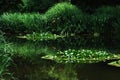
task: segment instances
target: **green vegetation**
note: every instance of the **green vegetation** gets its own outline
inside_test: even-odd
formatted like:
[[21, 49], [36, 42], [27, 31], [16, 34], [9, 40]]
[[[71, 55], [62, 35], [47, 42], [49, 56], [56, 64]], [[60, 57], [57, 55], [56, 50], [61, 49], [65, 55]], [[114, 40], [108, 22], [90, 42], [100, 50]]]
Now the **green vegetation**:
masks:
[[118, 67], [120, 67], [120, 60], [116, 61], [115, 61], [108, 63], [108, 65]]
[[42, 44], [36, 43], [35, 44], [31, 42], [28, 42], [24, 43], [14, 43], [14, 45], [12, 47], [14, 55], [19, 57], [28, 58], [32, 58], [30, 59], [34, 58], [39, 57], [40, 60], [40, 57], [47, 54], [52, 54], [56, 52], [53, 50], [53, 49], [46, 46]]
[[[104, 7], [98, 8], [96, 11], [95, 15], [100, 15], [101, 14], [106, 15], [110, 17], [111, 17], [110, 22], [109, 20], [106, 26], [108, 25], [109, 33], [110, 34], [115, 37], [112, 38], [119, 40], [120, 40], [120, 35], [119, 37], [120, 30], [119, 32], [120, 28], [120, 21], [119, 23], [120, 15], [120, 11], [119, 13], [120, 9], [120, 6], [112, 7], [108, 6], [106, 7], [105, 5]], [[107, 32], [107, 31], [106, 30], [106, 32]]]
[[59, 51], [56, 55], [48, 55], [41, 57], [45, 59], [50, 59], [54, 60], [58, 62], [73, 63], [73, 62], [84, 63], [94, 63], [102, 61], [110, 60], [115, 59], [120, 59], [120, 57], [118, 55], [107, 53], [109, 52], [103, 51], [91, 50], [83, 49], [79, 50], [69, 49], [70, 50], [66, 50], [62, 52], [63, 51]]
[[8, 65], [9, 67], [12, 61], [12, 57], [11, 59], [12, 55], [11, 52], [12, 54], [12, 50], [10, 44], [7, 43], [4, 38], [2, 34], [2, 32], [0, 32], [0, 79], [7, 79], [8, 78], [9, 79], [11, 77], [8, 77], [12, 75], [9, 73], [7, 67], [8, 69]]
[[37, 33], [33, 32], [32, 34], [28, 34], [24, 37], [26, 37], [26, 39], [36, 41], [42, 41], [47, 40], [45, 41], [50, 40], [55, 40], [55, 39], [64, 37], [65, 36], [60, 36], [55, 34], [47, 33], [49, 32], [43, 33]]
[[63, 2], [64, 3], [59, 3], [49, 9], [45, 14], [45, 15], [47, 18], [48, 26], [48, 30], [54, 33], [58, 33], [58, 34], [67, 32], [71, 32], [71, 33], [75, 31], [72, 29], [76, 29], [75, 30], [79, 28], [82, 28], [80, 22], [81, 24], [81, 19], [83, 15], [82, 11], [80, 10], [75, 6], [69, 3]]
[[[87, 1], [79, 3], [79, 1], [74, 1], [78, 4], [74, 5], [73, 6], [74, 2], [71, 0], [22, 0], [18, 1], [14, 0], [10, 1], [11, 0], [1, 0], [0, 3], [0, 9], [1, 13], [0, 18], [0, 80], [12, 80], [10, 79], [17, 75], [21, 75], [23, 76], [23, 73], [17, 74], [14, 69], [15, 67], [19, 72], [20, 66], [28, 65], [31, 66], [35, 65], [39, 65], [40, 69], [40, 74], [42, 74], [42, 76], [46, 76], [41, 73], [41, 68], [49, 77], [46, 77], [45, 80], [49, 80], [50, 77], [51, 80], [79, 80], [74, 70], [73, 72], [67, 65], [67, 68], [61, 76], [58, 76], [61, 74], [61, 70], [63, 70], [63, 65], [70, 64], [80, 64], [80, 66], [84, 64], [91, 64], [91, 65], [95, 64], [104, 63], [110, 61], [112, 62], [107, 64], [119, 67], [120, 63], [120, 57], [119, 53], [120, 43], [120, 7], [119, 5], [113, 6], [103, 5], [105, 6], [99, 5], [94, 5], [97, 7], [93, 8], [92, 7], [94, 6], [88, 7], [92, 4], [85, 6]], [[30, 76], [26, 76], [26, 73], [25, 75], [25, 79], [32, 80], [37, 76], [38, 77], [34, 79], [40, 80], [37, 74], [38, 73], [33, 72]], [[61, 65], [60, 67], [60, 71], [58, 71], [53, 67], [52, 67], [48, 66], [53, 63], [55, 65]], [[46, 65], [51, 68], [49, 68], [47, 71], [45, 66], [46, 62], [50, 64]], [[23, 79], [18, 76], [17, 76], [18, 80], [19, 80]], [[67, 70], [71, 72], [67, 74]], [[71, 79], [67, 77], [71, 75]], [[31, 75], [35, 73], [34, 77]], [[87, 78], [83, 80], [88, 80], [88, 78]], [[118, 60], [119, 61], [114, 61], [114, 60]], [[80, 80], [82, 80], [81, 77]]]
[[56, 2], [54, 0], [48, 1], [50, 0], [21, 0], [23, 4], [21, 4], [21, 7], [22, 11], [27, 12], [42, 12], [46, 11], [49, 7], [53, 6]]
[[0, 29], [4, 31], [8, 31], [9, 33], [9, 31], [17, 33], [20, 32], [24, 33], [28, 33], [34, 31], [39, 31], [37, 32], [43, 31], [46, 26], [45, 27], [46, 23], [46, 18], [38, 13], [22, 13], [24, 14], [20, 13], [3, 13], [5, 14], [1, 15], [0, 24]]
[[92, 34], [96, 34], [95, 33], [99, 35], [95, 37], [100, 39], [98, 39], [99, 41], [100, 44], [101, 42], [104, 46], [108, 46], [110, 42], [113, 37], [112, 38], [112, 33], [113, 29], [111, 25], [112, 23], [113, 17], [110, 16], [106, 14], [102, 13], [98, 15], [91, 15], [91, 19], [90, 23], [91, 25], [89, 26], [93, 29], [91, 29]]

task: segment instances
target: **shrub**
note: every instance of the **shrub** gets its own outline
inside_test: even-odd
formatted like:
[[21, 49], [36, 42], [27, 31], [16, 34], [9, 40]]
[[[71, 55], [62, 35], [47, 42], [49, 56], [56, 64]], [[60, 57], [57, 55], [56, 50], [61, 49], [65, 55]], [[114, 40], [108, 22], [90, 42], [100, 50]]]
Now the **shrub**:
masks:
[[[120, 6], [112, 7], [106, 6], [108, 7], [102, 7], [97, 9], [95, 15], [104, 14], [104, 15], [112, 17], [111, 21], [106, 24], [109, 24], [108, 28], [109, 27], [107, 30], [107, 33], [109, 31], [110, 32], [109, 35], [113, 38], [111, 39], [115, 42], [113, 43], [119, 42], [120, 40], [120, 34], [119, 36], [120, 30]], [[116, 41], [114, 41], [114, 40], [115, 40]]]
[[8, 30], [6, 31], [11, 30], [9, 31], [23, 32], [28, 31], [26, 32], [38, 31], [42, 31], [45, 25], [45, 17], [42, 15], [35, 13], [37, 14], [31, 13], [32, 14], [28, 13], [22, 13], [24, 14], [18, 13], [4, 13], [1, 17], [0, 21], [1, 23], [0, 22], [1, 26], [1, 30], [5, 30], [3, 31]]
[[23, 30], [25, 29], [23, 29], [23, 25], [22, 23], [19, 19], [19, 16], [22, 14], [14, 13], [15, 14], [9, 13], [5, 13], [2, 15], [1, 16], [0, 22], [1, 26], [0, 24], [1, 28], [0, 26], [1, 30], [5, 31], [4, 30], [18, 31], [18, 29]]
[[97, 42], [103, 44], [107, 46], [108, 45], [110, 45], [112, 34], [112, 25], [111, 27], [113, 17], [112, 17], [108, 15], [103, 13], [104, 14], [92, 15], [91, 18], [91, 23], [92, 33], [96, 39], [98, 38]]
[[109, 22], [109, 21], [111, 17], [107, 15], [103, 14], [98, 14], [100, 15], [92, 15], [91, 17], [91, 21], [90, 21], [92, 25], [92, 29], [93, 31], [92, 32], [104, 33], [105, 32], [107, 27], [110, 27], [108, 26]]
[[62, 31], [65, 27], [69, 27], [71, 25], [73, 27], [74, 27], [80, 23], [82, 21], [80, 20], [83, 15], [81, 10], [80, 10], [75, 6], [71, 4], [66, 2], [61, 2], [63, 3], [59, 3], [49, 9], [45, 14], [45, 15], [47, 18], [48, 26], [48, 30], [51, 30], [53, 32], [57, 32], [58, 33], [62, 32]]
[[55, 0], [50, 0], [52, 1], [46, 0], [22, 0], [23, 4], [23, 5], [20, 6], [22, 7], [24, 11], [33, 12], [44, 12], [55, 3]]

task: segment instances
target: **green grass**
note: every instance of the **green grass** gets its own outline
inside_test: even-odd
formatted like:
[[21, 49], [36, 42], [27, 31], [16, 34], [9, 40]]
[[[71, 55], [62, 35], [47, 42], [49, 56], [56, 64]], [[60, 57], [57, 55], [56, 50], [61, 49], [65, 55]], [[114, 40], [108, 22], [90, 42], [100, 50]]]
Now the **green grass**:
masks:
[[7, 32], [12, 31], [10, 32], [19, 33], [17, 32], [27, 33], [35, 31], [40, 32], [46, 30], [44, 29], [46, 26], [46, 17], [44, 15], [37, 13], [3, 13], [5, 14], [1, 15], [0, 20], [0, 29]]
[[[11, 76], [11, 73], [8, 72], [8, 67], [11, 65], [12, 61], [12, 51], [11, 44], [10, 44], [7, 42], [6, 41], [1, 31], [0, 32], [0, 79], [1, 79], [5, 80], [3, 79], [7, 80], [8, 77], [7, 76]], [[11, 77], [9, 77], [9, 78], [10, 78]]]
[[80, 27], [82, 26], [77, 26], [78, 24], [81, 25], [81, 19], [83, 18], [83, 14], [81, 10], [76, 7], [76, 6], [66, 2], [61, 2], [63, 3], [59, 3], [53, 6], [47, 11], [46, 11], [45, 15], [47, 19], [48, 27], [47, 25], [47, 30], [49, 30], [51, 32], [59, 34], [64, 30], [65, 31], [70, 31], [68, 32], [72, 31], [70, 29], [72, 28], [77, 29], [75, 28]]

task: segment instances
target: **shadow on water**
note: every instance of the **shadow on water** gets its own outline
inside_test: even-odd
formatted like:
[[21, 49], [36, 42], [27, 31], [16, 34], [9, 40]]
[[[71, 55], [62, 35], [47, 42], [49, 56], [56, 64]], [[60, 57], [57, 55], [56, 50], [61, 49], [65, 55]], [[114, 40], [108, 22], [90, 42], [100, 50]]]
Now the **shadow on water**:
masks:
[[80, 36], [70, 36], [62, 38], [58, 38], [54, 40], [49, 40], [39, 41], [35, 41], [24, 39], [17, 38], [16, 36], [9, 36], [11, 37], [7, 37], [7, 38], [9, 42], [23, 44], [23, 43], [34, 44], [42, 45], [43, 46], [54, 47], [59, 50], [75, 49], [79, 49], [83, 48], [86, 49], [84, 48], [91, 49], [91, 48], [95, 49], [93, 48], [98, 49], [106, 49], [116, 51], [118, 47], [118, 50], [120, 46], [116, 43], [118, 41], [107, 40], [102, 37], [96, 37], [86, 36], [88, 37]]
[[12, 67], [11, 68], [11, 72], [13, 72], [15, 77], [19, 80], [120, 80], [119, 74], [120, 72], [120, 68], [111, 67], [106, 65], [106, 63], [102, 63], [101, 61], [101, 63], [93, 64], [60, 64], [50, 61], [42, 61], [44, 62], [40, 62], [42, 63], [38, 65], [38, 64], [31, 65], [29, 64], [23, 64], [25, 65], [17, 63], [16, 66]]
[[[14, 65], [13, 65], [9, 68], [11, 73], [13, 73], [13, 74], [17, 80], [120, 80], [120, 68], [110, 67], [112, 66], [107, 66], [107, 63], [99, 62], [101, 63], [91, 64], [64, 64], [56, 63], [52, 61], [48, 61], [39, 59], [36, 60], [40, 60], [40, 63], [38, 64], [32, 64], [28, 62], [25, 60], [20, 60], [16, 58]], [[83, 49], [84, 47], [84, 46], [88, 45], [88, 47], [94, 44], [94, 42], [90, 42], [93, 40], [89, 38], [74, 38], [70, 37], [72, 38], [61, 39], [53, 41], [49, 41], [37, 42], [38, 43], [34, 46], [42, 45], [43, 46], [48, 46], [48, 47], [53, 46], [58, 49], [57, 50], [61, 49], [62, 50], [72, 48], [78, 49], [82, 47]], [[13, 42], [15, 45], [15, 43], [20, 44], [22, 43], [23, 44], [28, 42], [29, 46], [31, 44], [37, 43], [35, 42], [23, 40], [20, 40], [16, 38], [11, 38], [13, 39], [9, 39], [9, 42]], [[96, 41], [97, 43], [97, 38]], [[99, 42], [98, 44], [100, 44]]]

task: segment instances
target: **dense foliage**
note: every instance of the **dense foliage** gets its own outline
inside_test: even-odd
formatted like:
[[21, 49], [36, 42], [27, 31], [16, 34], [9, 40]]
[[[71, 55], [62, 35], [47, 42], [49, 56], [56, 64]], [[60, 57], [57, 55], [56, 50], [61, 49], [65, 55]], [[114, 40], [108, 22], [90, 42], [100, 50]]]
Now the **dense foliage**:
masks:
[[83, 0], [85, 1], [81, 0], [71, 0], [71, 3], [82, 9], [84, 12], [90, 13], [90, 14], [95, 12], [96, 9], [101, 7], [104, 6], [113, 6], [120, 5], [120, 1], [118, 0], [96, 0], [98, 1], [94, 0]]
[[120, 8], [119, 6], [113, 7], [103, 7], [96, 9], [96, 11], [95, 13], [91, 15], [83, 13], [82, 11], [75, 6], [67, 2], [61, 2], [63, 3], [59, 3], [50, 8], [45, 14], [33, 13], [4, 13], [0, 18], [0, 29], [6, 32], [15, 33], [32, 33], [33, 31], [36, 32], [46, 32], [46, 31], [50, 32], [54, 34], [61, 34], [65, 36], [75, 35], [80, 36], [86, 35], [83, 37], [90, 37], [94, 39], [95, 44], [99, 44], [103, 46], [109, 46], [120, 42], [120, 38], [119, 34], [120, 32], [119, 28], [120, 22], [119, 23], [120, 16], [119, 12]]
[[23, 4], [21, 6], [22, 11], [27, 12], [25, 11], [30, 12], [45, 12], [47, 9], [55, 4], [55, 0], [50, 0], [52, 1], [46, 0], [21, 0]]
[[74, 32], [73, 29], [74, 27], [75, 31], [78, 27], [79, 29], [81, 28], [81, 24], [79, 23], [81, 23], [81, 19], [83, 15], [82, 11], [80, 10], [75, 6], [69, 3], [63, 2], [64, 3], [59, 3], [49, 9], [45, 14], [46, 18], [47, 16], [48, 30], [53, 32], [56, 33], [60, 33], [58, 34], [65, 32], [72, 32], [70, 33]]
[[[11, 73], [12, 72], [16, 73], [14, 68], [19, 71], [22, 72], [19, 66], [23, 66], [21, 67], [24, 68], [23, 65], [28, 65], [30, 66], [35, 64], [32, 68], [36, 68], [36, 64], [40, 64], [40, 70], [37, 70], [42, 72], [42, 73], [40, 73], [46, 77], [47, 76], [43, 74], [42, 66], [43, 62], [43, 66], [48, 64], [44, 63], [44, 61], [50, 64], [49, 61], [43, 59], [45, 59], [54, 60], [58, 62], [75, 63], [77, 62], [82, 63], [94, 63], [99, 62], [116, 59], [120, 59], [120, 55], [118, 54], [111, 54], [110, 52], [114, 53], [115, 52], [119, 53], [120, 43], [120, 5], [119, 7], [120, 1], [116, 0], [98, 0], [100, 1], [94, 0], [39, 0], [0, 0], [0, 80], [14, 80]], [[19, 76], [17, 80], [23, 80], [21, 79], [27, 80], [26, 76], [27, 77], [31, 78], [31, 80], [35, 79], [34, 78], [33, 73], [30, 72], [31, 76], [28, 76], [24, 73], [26, 73], [26, 69], [22, 69], [24, 74], [21, 73], [17, 75], [23, 75], [25, 74], [24, 78]], [[55, 75], [56, 73], [53, 73], [54, 69], [50, 66], [47, 66], [50, 68], [50, 72], [46, 74], [50, 74], [55, 76], [50, 79], [51, 80], [57, 80], [59, 79], [59, 75]], [[111, 64], [115, 66], [120, 64], [120, 61], [116, 61]], [[34, 70], [25, 66], [25, 68], [26, 68], [37, 74]], [[70, 75], [67, 75], [69, 78], [71, 74], [71, 73], [75, 74], [77, 74], [72, 71], [72, 69]], [[39, 77], [42, 75], [36, 75], [39, 76], [37, 78], [44, 80], [44, 79], [40, 78]], [[11, 65], [11, 62], [15, 64], [15, 66]], [[67, 79], [61, 78], [63, 80], [68, 80], [71, 78]], [[52, 63], [55, 65], [59, 65], [60, 64], [54, 64], [54, 62]], [[60, 65], [60, 72], [63, 68], [62, 69]], [[66, 74], [67, 70], [66, 71], [62, 76], [62, 78], [65, 73]], [[50, 78], [44, 78], [46, 79], [49, 80], [49, 79]], [[73, 78], [76, 80], [79, 80], [77, 79]], [[104, 49], [105, 51], [102, 50]], [[46, 71], [47, 72], [48, 68]]]
[[5, 13], [1, 16], [0, 21], [0, 29], [4, 31], [18, 32], [16, 33], [21, 32], [25, 33], [23, 32], [39, 31], [37, 32], [43, 31], [43, 30], [46, 26], [46, 18], [43, 16], [37, 13], [22, 13], [24, 14], [18, 13]]
[[21, 0], [0, 0], [0, 13], [6, 12], [9, 11], [15, 11], [13, 12], [18, 11], [19, 11], [19, 5], [21, 4]]
[[5, 78], [6, 80], [7, 76], [12, 75], [10, 74], [9, 74], [7, 69], [8, 67], [9, 66], [10, 66], [12, 59], [11, 58], [12, 54], [10, 53], [12, 53], [12, 49], [10, 48], [10, 44], [6, 43], [6, 42], [2, 34], [2, 32], [0, 32], [0, 79], [4, 79]]
[[[105, 26], [108, 27], [107, 31], [106, 31], [107, 33], [109, 29], [109, 35], [112, 36], [112, 40], [113, 39], [117, 40], [117, 43], [120, 39], [120, 35], [119, 37], [120, 29], [120, 6], [113, 7], [107, 6], [106, 7], [102, 7], [97, 9], [95, 15], [100, 15], [101, 14], [111, 17], [111, 21], [110, 21], [106, 24], [109, 24]], [[112, 35], [110, 35], [110, 34], [111, 34]]]

